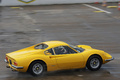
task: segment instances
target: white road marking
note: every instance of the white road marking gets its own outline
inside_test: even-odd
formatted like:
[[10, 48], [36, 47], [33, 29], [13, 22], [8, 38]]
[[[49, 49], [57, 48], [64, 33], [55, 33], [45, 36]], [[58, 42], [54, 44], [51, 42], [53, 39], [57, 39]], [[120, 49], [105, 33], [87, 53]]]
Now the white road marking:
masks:
[[36, 29], [34, 30], [39, 32], [40, 30], [41, 29]]
[[14, 36], [12, 35], [0, 35], [1, 36], [6, 36], [4, 37], [9, 36]]
[[108, 14], [111, 14], [111, 12], [98, 8], [87, 4], [82, 4], [84, 5], [91, 8], [101, 11], [102, 11]]
[[116, 69], [120, 68], [120, 67], [103, 67], [101, 68], [112, 69]]
[[120, 72], [111, 72], [109, 73], [116, 74], [120, 74]]
[[59, 10], [55, 9], [53, 10], [33, 10], [33, 12], [37, 12], [38, 14], [38, 12], [51, 13], [52, 14], [61, 13], [65, 10]]
[[0, 75], [0, 79], [6, 78], [10, 76], [8, 75]]
[[18, 14], [26, 19], [31, 20], [32, 20], [33, 24], [34, 23], [38, 22], [27, 14], [25, 13], [23, 13]]
[[84, 75], [79, 75], [77, 76], [82, 77]]

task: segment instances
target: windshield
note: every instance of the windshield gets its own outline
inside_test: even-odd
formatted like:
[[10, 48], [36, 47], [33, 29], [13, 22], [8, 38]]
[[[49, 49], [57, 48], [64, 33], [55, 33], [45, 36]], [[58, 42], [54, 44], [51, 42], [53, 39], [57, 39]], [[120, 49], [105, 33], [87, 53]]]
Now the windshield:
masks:
[[35, 45], [35, 49], [44, 49], [48, 47], [48, 45], [44, 44], [40, 44], [36, 46]]
[[83, 52], [85, 50], [82, 48], [80, 48], [76, 46], [72, 45], [69, 46], [71, 47], [78, 51], [79, 52]]

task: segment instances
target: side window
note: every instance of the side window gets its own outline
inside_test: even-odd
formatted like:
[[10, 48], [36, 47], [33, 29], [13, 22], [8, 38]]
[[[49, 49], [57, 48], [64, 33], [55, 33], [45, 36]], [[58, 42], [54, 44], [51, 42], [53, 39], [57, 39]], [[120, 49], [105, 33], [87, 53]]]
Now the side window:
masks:
[[67, 46], [64, 46], [68, 53], [70, 54], [77, 53], [77, 52]]
[[45, 52], [46, 55], [54, 55], [54, 53], [52, 49], [53, 48], [50, 49], [46, 51]]
[[56, 55], [63, 54], [67, 54], [76, 53], [76, 52], [67, 46], [61, 46], [54, 48], [54, 50], [56, 54]]
[[35, 49], [44, 49], [48, 47], [48, 45], [44, 44], [40, 44], [36, 46], [35, 45]]

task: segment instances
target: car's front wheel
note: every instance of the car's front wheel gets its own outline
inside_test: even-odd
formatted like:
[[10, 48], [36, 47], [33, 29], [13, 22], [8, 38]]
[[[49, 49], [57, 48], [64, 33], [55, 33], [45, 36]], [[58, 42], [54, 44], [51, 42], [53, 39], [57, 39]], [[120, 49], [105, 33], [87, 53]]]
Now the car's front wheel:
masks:
[[30, 65], [29, 70], [29, 71], [31, 74], [36, 76], [41, 75], [45, 72], [45, 66], [42, 62], [38, 61], [34, 62]]
[[95, 56], [92, 56], [88, 59], [87, 64], [87, 68], [90, 70], [95, 71], [100, 69], [102, 64], [102, 60], [99, 56], [93, 55]]

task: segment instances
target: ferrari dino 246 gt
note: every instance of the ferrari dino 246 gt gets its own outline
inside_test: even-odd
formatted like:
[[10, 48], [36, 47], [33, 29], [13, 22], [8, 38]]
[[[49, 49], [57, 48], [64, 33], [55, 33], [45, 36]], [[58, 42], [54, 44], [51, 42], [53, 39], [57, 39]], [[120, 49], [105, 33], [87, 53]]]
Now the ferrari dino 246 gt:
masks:
[[70, 45], [64, 42], [60, 41], [46, 41], [48, 42], [43, 42], [39, 44], [37, 44], [33, 46], [16, 51], [9, 53], [6, 54], [5, 62], [7, 63], [7, 68], [12, 68], [14, 70], [21, 72], [28, 72], [34, 75], [40, 75], [44, 73], [46, 71], [62, 70], [65, 69], [74, 69], [83, 68], [87, 67], [90, 70], [95, 71], [100, 69], [102, 64], [104, 64], [114, 59], [113, 58], [110, 54], [109, 54], [101, 50], [94, 49], [89, 46], [85, 45], [75, 45], [77, 46]]

